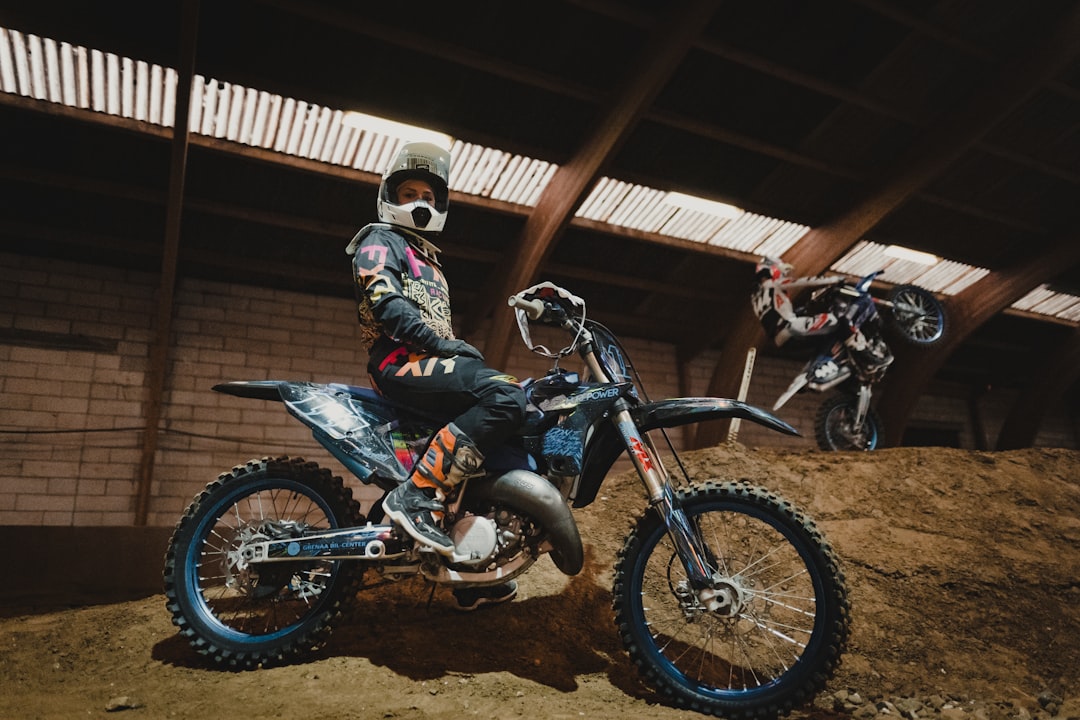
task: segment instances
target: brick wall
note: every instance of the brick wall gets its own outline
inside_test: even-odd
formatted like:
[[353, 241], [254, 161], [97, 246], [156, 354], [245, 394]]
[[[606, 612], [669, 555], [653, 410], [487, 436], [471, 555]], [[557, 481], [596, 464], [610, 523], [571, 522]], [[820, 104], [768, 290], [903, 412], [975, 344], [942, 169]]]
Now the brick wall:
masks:
[[[132, 524], [142, 439], [145, 372], [155, 304], [156, 275], [0, 253], [6, 283], [0, 286], [0, 470], [0, 525], [65, 526], [119, 526]], [[283, 454], [308, 456], [347, 478], [348, 474], [277, 404], [212, 393], [211, 386], [225, 380], [285, 379], [366, 384], [365, 354], [361, 351], [352, 300], [182, 278], [178, 284], [170, 361], [148, 521], [150, 526], [170, 527], [196, 492], [221, 472], [252, 457]], [[623, 341], [653, 400], [681, 394], [671, 346], [626, 337]], [[812, 394], [794, 397], [778, 414], [799, 429], [805, 437], [788, 438], [743, 421], [737, 439], [746, 446], [812, 448], [814, 414], [823, 396]], [[798, 371], [801, 363], [758, 357], [747, 401], [768, 409]], [[947, 395], [922, 397], [912, 422], [948, 423], [961, 430], [963, 445], [973, 447], [969, 402]], [[1044, 425], [1038, 444], [1076, 447], [1076, 433], [1062, 408], [1054, 408]], [[519, 343], [506, 369], [521, 378], [542, 375], [551, 362], [531, 354]], [[984, 396], [978, 403], [993, 438], [1013, 397], [1001, 393]], [[689, 395], [705, 394], [717, 354], [707, 352], [688, 368]], [[677, 448], [685, 445], [682, 429], [669, 433]], [[569, 358], [563, 366], [579, 369]]]
[[[0, 524], [53, 525], [130, 524], [134, 468], [138, 465], [137, 433], [140, 423], [146, 352], [155, 281], [152, 277], [2, 254], [0, 261], [7, 282], [0, 286], [0, 328], [32, 335], [24, 345], [0, 344], [0, 422], [3, 463], [0, 473]], [[10, 434], [15, 430], [26, 430], [29, 434]]]

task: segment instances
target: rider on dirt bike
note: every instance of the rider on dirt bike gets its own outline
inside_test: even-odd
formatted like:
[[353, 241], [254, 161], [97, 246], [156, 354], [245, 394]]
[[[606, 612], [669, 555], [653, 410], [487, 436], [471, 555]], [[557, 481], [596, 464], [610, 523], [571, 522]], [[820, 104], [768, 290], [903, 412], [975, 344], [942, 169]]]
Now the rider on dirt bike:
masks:
[[837, 276], [790, 277], [793, 265], [774, 258], [765, 257], [758, 262], [755, 269], [757, 286], [751, 300], [754, 311], [769, 336], [778, 347], [783, 346], [791, 337], [804, 338], [835, 336], [845, 343], [856, 361], [870, 368], [884, 367], [893, 361], [890, 353], [882, 354], [880, 344], [869, 342], [859, 327], [851, 322], [851, 313], [839, 316], [830, 311], [807, 315], [799, 315], [788, 294], [789, 291], [812, 287], [823, 287], [843, 282], [844, 278]]
[[[372, 386], [389, 399], [451, 419], [435, 435], [407, 481], [389, 493], [383, 501], [383, 511], [417, 541], [446, 556], [454, 552], [454, 543], [441, 527], [445, 496], [463, 479], [477, 475], [486, 455], [517, 430], [524, 417], [525, 395], [515, 378], [488, 367], [478, 349], [453, 335], [449, 289], [429, 235], [440, 233], [447, 217], [450, 154], [431, 143], [410, 142], [403, 145], [383, 175], [377, 201], [378, 222], [364, 226], [345, 249], [352, 256], [360, 319], [370, 340], [368, 369]], [[511, 582], [490, 588], [460, 590], [455, 594], [462, 609], [513, 598], [517, 584]]]

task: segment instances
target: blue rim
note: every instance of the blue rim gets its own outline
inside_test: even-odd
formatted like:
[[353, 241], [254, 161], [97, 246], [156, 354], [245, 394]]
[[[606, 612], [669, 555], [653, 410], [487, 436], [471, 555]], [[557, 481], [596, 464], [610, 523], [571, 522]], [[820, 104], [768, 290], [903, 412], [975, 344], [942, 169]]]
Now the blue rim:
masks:
[[336, 580], [336, 574], [332, 575], [322, 595], [300, 619], [275, 632], [257, 635], [241, 632], [221, 622], [209, 606], [203, 594], [198, 575], [200, 566], [198, 561], [207, 532], [221, 517], [222, 509], [240, 497], [253, 494], [265, 489], [278, 488], [297, 492], [310, 500], [324, 512], [332, 528], [338, 527], [337, 520], [323, 498], [313, 495], [307, 486], [294, 480], [283, 478], [264, 479], [253, 485], [244, 485], [226, 494], [212, 505], [212, 510], [205, 514], [194, 530], [191, 542], [184, 557], [184, 592], [190, 604], [205, 624], [222, 637], [238, 644], [260, 645], [269, 642], [273, 642], [293, 632], [313, 614], [320, 610]]
[[[728, 702], [753, 699], [774, 693], [780, 687], [799, 682], [803, 671], [803, 658], [816, 654], [825, 634], [825, 614], [821, 599], [826, 597], [821, 573], [811, 572], [815, 596], [815, 606], [822, 610], [815, 615], [813, 631], [804, 651], [792, 666], [779, 677], [756, 688], [745, 690], [725, 690], [702, 684], [690, 678], [661, 652], [648, 638], [642, 638], [641, 647], [668, 676], [691, 691], [715, 700]], [[808, 556], [808, 551], [794, 540], [795, 531], [783, 524], [778, 524], [769, 512], [757, 506], [726, 500], [717, 499], [697, 508], [693, 518], [713, 510], [733, 510], [760, 520], [781, 534], [796, 551], [809, 570], [814, 567]], [[634, 568], [634, 579], [629, 597], [639, 598], [643, 597], [641, 583], [644, 576], [643, 564], [652, 554], [660, 540], [667, 532], [664, 524], [659, 524], [643, 544]], [[636, 627], [646, 627], [642, 603], [632, 603], [631, 614]]]

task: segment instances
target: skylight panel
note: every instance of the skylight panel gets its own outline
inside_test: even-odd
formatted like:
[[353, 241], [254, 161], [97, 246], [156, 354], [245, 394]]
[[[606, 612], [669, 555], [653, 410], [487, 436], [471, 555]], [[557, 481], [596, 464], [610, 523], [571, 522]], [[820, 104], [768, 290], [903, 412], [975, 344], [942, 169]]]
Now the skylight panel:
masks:
[[411, 141], [429, 142], [449, 150], [453, 145], [454, 139], [446, 133], [397, 121], [354, 111], [347, 111], [342, 121], [348, 126], [367, 131]]
[[719, 218], [729, 219], [737, 217], [742, 214], [742, 210], [732, 205], [676, 192], [668, 192], [663, 199], [664, 203], [675, 207], [699, 212], [706, 215]]
[[535, 206], [539, 201], [540, 196], [547, 185], [559, 167], [554, 164], [539, 160], [535, 162], [537, 173], [533, 181], [528, 188], [529, 192], [522, 200], [522, 204], [529, 206]]
[[[559, 166], [549, 162], [456, 140], [441, 132], [370, 115], [327, 107], [199, 76], [193, 78], [189, 120], [191, 132], [379, 175], [405, 140], [426, 140], [452, 149], [451, 186], [455, 191], [525, 206], [535, 206]], [[175, 126], [177, 70], [0, 27], [0, 91], [128, 118], [164, 127]], [[805, 225], [760, 215], [716, 201], [600, 177], [576, 213], [577, 217], [756, 255], [780, 257], [811, 229]], [[931, 258], [914, 255], [907, 249], [861, 241], [831, 267], [834, 271], [859, 276], [884, 268], [887, 281], [917, 284], [948, 296], [959, 293], [990, 273], [984, 269], [945, 259], [927, 265]], [[1012, 306], [1018, 309], [1080, 322], [1080, 296], [1054, 292], [1043, 285]]]
[[781, 256], [809, 231], [809, 227], [801, 224], [790, 222], [781, 222], [770, 236], [766, 238], [754, 248], [754, 252], [761, 256], [777, 257]]
[[594, 186], [590, 194], [577, 210], [576, 215], [591, 220], [602, 222], [606, 222], [609, 216], [610, 210], [630, 188], [630, 184], [605, 177], [601, 177]]
[[949, 295], [958, 293], [987, 274], [987, 270], [952, 261], [938, 260], [932, 265], [925, 264], [931, 259], [926, 254], [895, 246], [887, 246], [867, 241], [860, 241], [850, 252], [831, 266], [833, 271], [859, 276], [884, 269], [883, 280], [896, 284], [917, 284], [931, 291]]
[[1012, 305], [1016, 309], [1059, 318], [1076, 322], [1080, 322], [1080, 296], [1074, 294], [1057, 292], [1052, 290], [1049, 285], [1043, 284], [1036, 288]]

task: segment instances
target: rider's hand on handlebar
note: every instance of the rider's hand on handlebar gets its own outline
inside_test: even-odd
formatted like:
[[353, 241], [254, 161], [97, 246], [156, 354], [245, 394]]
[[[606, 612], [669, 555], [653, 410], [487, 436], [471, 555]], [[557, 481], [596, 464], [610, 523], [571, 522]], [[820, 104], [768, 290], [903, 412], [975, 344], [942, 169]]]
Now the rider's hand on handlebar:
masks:
[[456, 339], [454, 340], [446, 340], [434, 349], [436, 354], [443, 357], [449, 357], [458, 356], [475, 358], [482, 361], [484, 358], [483, 354], [476, 348], [463, 340]]

